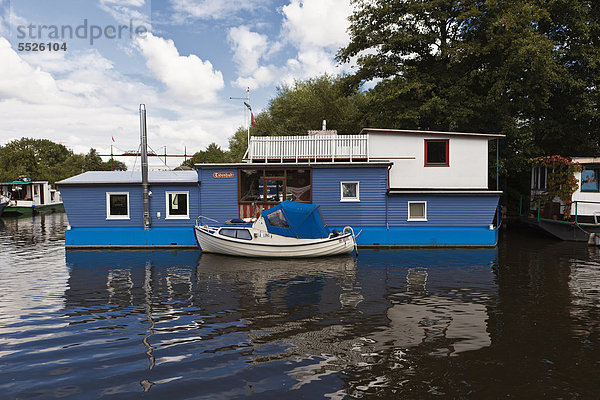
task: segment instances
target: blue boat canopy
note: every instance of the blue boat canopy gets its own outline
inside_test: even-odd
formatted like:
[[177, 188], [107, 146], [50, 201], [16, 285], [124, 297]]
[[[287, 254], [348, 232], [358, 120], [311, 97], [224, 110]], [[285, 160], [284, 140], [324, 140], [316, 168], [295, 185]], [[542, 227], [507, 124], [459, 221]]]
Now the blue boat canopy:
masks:
[[318, 205], [294, 202], [290, 201], [285, 201], [261, 213], [265, 221], [268, 232], [282, 236], [306, 239], [326, 238], [329, 234], [329, 231], [323, 222]]

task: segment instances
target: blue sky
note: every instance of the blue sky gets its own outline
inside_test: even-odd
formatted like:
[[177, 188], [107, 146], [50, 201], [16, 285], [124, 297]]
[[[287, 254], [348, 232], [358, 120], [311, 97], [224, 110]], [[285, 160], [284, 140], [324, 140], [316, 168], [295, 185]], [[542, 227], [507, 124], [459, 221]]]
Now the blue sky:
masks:
[[[246, 88], [250, 87], [251, 104], [255, 114], [267, 107], [278, 86], [325, 73], [335, 74], [350, 71], [350, 65], [337, 66], [334, 57], [338, 49], [348, 43], [347, 26], [351, 8], [348, 0], [161, 0], [0, 0], [0, 113], [2, 117], [0, 144], [23, 137], [46, 138], [63, 144], [79, 153], [87, 152], [92, 146], [102, 153], [109, 153], [111, 143], [119, 150], [136, 149], [139, 143], [139, 103], [146, 103], [148, 111], [149, 145], [158, 152], [182, 153], [186, 147], [188, 154], [203, 149], [213, 141], [227, 149], [229, 138], [238, 127], [246, 124], [243, 103], [228, 97], [246, 97]], [[19, 43], [66, 43], [67, 51], [20, 51]], [[168, 163], [172, 168], [182, 160], [173, 159]], [[129, 35], [130, 28], [139, 29], [139, 34]], [[151, 167], [161, 167], [157, 159], [151, 162]], [[314, 121], [317, 130], [322, 121]], [[121, 38], [115, 37], [120, 29]]]

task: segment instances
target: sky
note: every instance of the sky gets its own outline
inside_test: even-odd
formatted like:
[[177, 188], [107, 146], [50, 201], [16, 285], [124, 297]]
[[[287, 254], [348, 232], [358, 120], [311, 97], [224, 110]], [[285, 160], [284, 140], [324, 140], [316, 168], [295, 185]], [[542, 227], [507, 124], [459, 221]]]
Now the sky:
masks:
[[[351, 72], [351, 64], [339, 65], [335, 60], [336, 52], [348, 43], [348, 18], [352, 9], [348, 0], [0, 0], [0, 146], [23, 137], [48, 139], [64, 145], [76, 153], [86, 153], [93, 147], [101, 154], [110, 154], [111, 144], [115, 154], [137, 149], [139, 145], [139, 104], [144, 103], [147, 109], [148, 141], [151, 149], [160, 154], [192, 154], [215, 142], [224, 149], [228, 148], [228, 140], [239, 127], [247, 124], [244, 102], [230, 97], [245, 98], [249, 87], [250, 103], [255, 115], [267, 108], [278, 86], [327, 73], [334, 74]], [[166, 167], [159, 159], [150, 157], [150, 168]], [[178, 165], [184, 160], [173, 158], [166, 161], [170, 168]], [[131, 168], [137, 168], [132, 158], [119, 158]], [[38, 51], [27, 50], [27, 43], [38, 47]], [[321, 121], [315, 121], [315, 129], [321, 128]]]

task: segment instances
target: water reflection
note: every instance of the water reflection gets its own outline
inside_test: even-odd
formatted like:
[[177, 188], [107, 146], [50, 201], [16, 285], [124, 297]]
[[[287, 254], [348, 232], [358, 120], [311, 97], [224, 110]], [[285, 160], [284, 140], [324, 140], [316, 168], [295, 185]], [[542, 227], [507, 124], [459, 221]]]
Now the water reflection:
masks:
[[[431, 355], [449, 355], [490, 346], [490, 337], [486, 329], [486, 305], [496, 290], [491, 266], [497, 261], [495, 249], [463, 250], [362, 251], [358, 261], [349, 256], [322, 259], [282, 260], [245, 259], [186, 251], [161, 252], [117, 251], [69, 251], [66, 255], [70, 276], [65, 294], [69, 318], [78, 324], [83, 320], [88, 326], [87, 331], [106, 328], [102, 317], [98, 323], [94, 321], [98, 308], [105, 309], [113, 319], [126, 319], [137, 311], [136, 321], [144, 326], [137, 340], [147, 358], [146, 368], [153, 372], [139, 381], [144, 390], [157, 390], [157, 383], [184, 379], [171, 376], [149, 377], [158, 369], [163, 372], [191, 363], [200, 366], [199, 371], [231, 369], [240, 368], [238, 374], [245, 375], [248, 362], [256, 370], [272, 375], [274, 369], [294, 383], [290, 383], [295, 390], [312, 392], [315, 384], [322, 389], [333, 382], [335, 387], [351, 386], [339, 375], [354, 369], [358, 371], [388, 363], [391, 356], [396, 366], [409, 349], [424, 346]], [[255, 383], [229, 392], [229, 396], [259, 392]], [[378, 375], [367, 388], [383, 387], [388, 378]], [[110, 326], [111, 330], [127, 329], [129, 322]], [[262, 390], [274, 390], [268, 384]], [[337, 390], [328, 394], [335, 397]]]
[[600, 369], [599, 249], [534, 239], [513, 232], [502, 239], [499, 249], [458, 249], [361, 251], [359, 258], [338, 257], [315, 260], [258, 260], [203, 254], [198, 251], [65, 251], [61, 237], [66, 221], [55, 215], [42, 220], [23, 220], [0, 227], [0, 252], [8, 262], [0, 265], [0, 389], [7, 397], [126, 398], [146, 397], [157, 398], [273, 398], [285, 395], [292, 398], [555, 397], [595, 397]]

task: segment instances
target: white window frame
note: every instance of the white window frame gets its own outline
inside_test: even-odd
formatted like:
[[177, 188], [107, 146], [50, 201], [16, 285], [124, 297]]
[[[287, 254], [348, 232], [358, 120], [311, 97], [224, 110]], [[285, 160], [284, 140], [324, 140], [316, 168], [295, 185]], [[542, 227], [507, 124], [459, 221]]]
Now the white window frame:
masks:
[[[189, 215], [189, 211], [190, 201], [189, 191], [165, 191], [165, 207], [166, 205], [165, 214], [165, 219], [190, 219]], [[170, 215], [169, 210], [169, 195], [176, 195], [178, 194], [182, 194], [186, 195], [187, 200], [186, 205], [187, 206], [186, 215]]]
[[[106, 219], [109, 220], [129, 220], [130, 218], [130, 211], [129, 192], [106, 192]], [[112, 196], [113, 195], [126, 195], [127, 199], [127, 215], [111, 215], [110, 212], [110, 196]]]
[[[427, 221], [427, 201], [408, 201], [407, 216], [408, 214], [407, 221]], [[423, 204], [424, 206], [424, 217], [411, 217], [410, 212], [411, 204]]]
[[[359, 181], [344, 181], [340, 182], [340, 202], [360, 202], [360, 198]], [[343, 185], [345, 184], [356, 184], [356, 197], [344, 197]]]

